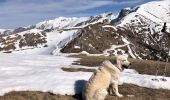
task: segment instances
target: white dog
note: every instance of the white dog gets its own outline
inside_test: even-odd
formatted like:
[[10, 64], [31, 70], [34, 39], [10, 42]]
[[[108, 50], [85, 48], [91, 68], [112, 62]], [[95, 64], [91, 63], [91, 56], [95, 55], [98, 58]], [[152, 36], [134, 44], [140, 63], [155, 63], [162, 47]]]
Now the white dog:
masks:
[[110, 93], [115, 92], [116, 95], [120, 97], [124, 96], [122, 95], [118, 92], [118, 82], [120, 74], [123, 70], [124, 68], [128, 68], [130, 64], [130, 63], [127, 59], [128, 56], [126, 55], [119, 55], [115, 57], [117, 58], [116, 59], [117, 63], [118, 64], [114, 65], [109, 61], [107, 60], [103, 62], [102, 66], [98, 68], [91, 77], [84, 88], [83, 92], [82, 93], [83, 100], [104, 100], [109, 91]]

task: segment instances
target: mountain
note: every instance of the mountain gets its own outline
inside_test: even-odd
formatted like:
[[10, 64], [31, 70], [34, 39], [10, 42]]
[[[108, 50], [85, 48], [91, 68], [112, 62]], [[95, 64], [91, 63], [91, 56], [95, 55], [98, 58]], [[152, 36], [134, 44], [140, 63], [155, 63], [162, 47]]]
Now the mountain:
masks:
[[[155, 59], [164, 58], [166, 57], [165, 54], [166, 53], [170, 52], [169, 50], [170, 46], [170, 21], [169, 23], [170, 17], [170, 1], [168, 0], [161, 0], [159, 1], [154, 1], [132, 8], [127, 8], [122, 10], [117, 18], [112, 21], [112, 23], [122, 30], [120, 31], [126, 32], [127, 35], [125, 36], [128, 40], [128, 41], [132, 43], [132, 44], [131, 48], [136, 56], [138, 56], [142, 58], [151, 59]], [[166, 32], [161, 32], [162, 29], [165, 22], [166, 22]]]
[[64, 17], [60, 17], [53, 20], [44, 21], [37, 24], [33, 26], [25, 27], [20, 27], [16, 29], [5, 30], [5, 29], [0, 30], [1, 34], [0, 35], [1, 42], [0, 40], [0, 51], [2, 52], [9, 53], [13, 52], [14, 53], [21, 53], [40, 54], [55, 54], [59, 53], [62, 48], [73, 39], [79, 35], [81, 31], [81, 30], [90, 25], [100, 23], [110, 23], [111, 20], [115, 18], [115, 16], [111, 13], [104, 13], [99, 15], [87, 17], [82, 17], [78, 18], [74, 17], [70, 18]]
[[79, 17], [81, 18], [74, 17], [70, 18], [64, 17], [60, 17], [53, 20], [44, 21], [37, 24], [36, 23], [36, 28], [44, 30], [61, 30], [69, 28], [69, 29], [74, 27], [75, 28], [80, 28], [90, 25], [88, 24], [93, 24], [106, 21], [109, 20], [107, 21], [111, 20], [110, 21], [114, 18], [116, 17], [111, 13], [103, 13], [103, 14], [95, 16], [85, 17]]
[[[81, 53], [79, 52], [94, 54], [102, 54], [106, 55], [110, 54], [115, 55], [123, 53], [129, 53], [130, 57], [134, 58], [143, 59], [151, 59], [155, 60], [160, 59], [165, 60], [169, 51], [170, 45], [170, 0], [161, 0], [159, 1], [154, 1], [150, 2], [131, 8], [126, 8], [121, 10], [117, 17], [110, 13], [104, 13], [99, 15], [87, 17], [79, 17], [81, 18], [74, 17], [70, 18], [64, 17], [60, 17], [53, 20], [49, 20], [41, 22], [33, 26], [25, 28], [20, 27], [20, 28], [9, 30], [5, 33], [6, 30], [0, 30], [0, 32], [4, 34], [0, 36], [1, 39], [0, 44], [0, 52], [10, 53], [8, 52], [17, 53], [42, 54], [51, 54], [56, 55], [60, 53], [60, 52], [65, 53]], [[162, 32], [163, 27], [166, 21], [166, 30]]]
[[[170, 1], [168, 0], [164, 0], [160, 1], [155, 1], [149, 2], [145, 4], [140, 5], [133, 8], [128, 8], [122, 9], [117, 18], [116, 18], [111, 21], [111, 25], [98, 24], [92, 25], [88, 27], [85, 28], [81, 36], [75, 39], [62, 49], [62, 52], [77, 52], [86, 51], [89, 53], [105, 53], [110, 52], [115, 55], [118, 53], [123, 53], [128, 52], [132, 58], [145, 59], [150, 59], [155, 60], [160, 59], [165, 60], [166, 56], [170, 51], [169, 52], [170, 44], [170, 21], [169, 23], [170, 17]], [[166, 23], [166, 32], [161, 32], [165, 21]]]

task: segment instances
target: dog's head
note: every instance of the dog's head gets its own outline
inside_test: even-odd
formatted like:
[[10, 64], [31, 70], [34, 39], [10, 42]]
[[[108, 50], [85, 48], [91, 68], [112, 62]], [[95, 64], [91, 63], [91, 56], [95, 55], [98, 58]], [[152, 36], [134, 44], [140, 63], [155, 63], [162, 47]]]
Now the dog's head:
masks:
[[126, 54], [122, 54], [124, 55], [117, 55], [116, 58], [117, 63], [118, 67], [117, 65], [118, 68], [123, 70], [125, 68], [129, 68], [131, 64], [128, 60], [127, 57], [128, 59], [128, 55]]

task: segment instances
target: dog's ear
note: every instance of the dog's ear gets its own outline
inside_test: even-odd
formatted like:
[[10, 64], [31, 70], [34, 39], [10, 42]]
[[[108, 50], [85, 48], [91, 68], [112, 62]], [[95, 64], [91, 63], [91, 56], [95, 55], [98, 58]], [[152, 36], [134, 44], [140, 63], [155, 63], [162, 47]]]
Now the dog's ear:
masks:
[[117, 67], [120, 67], [118, 68], [122, 70], [121, 60], [117, 59]]
[[116, 64], [117, 63], [116, 59], [117, 61], [117, 57], [115, 56], [110, 57], [109, 59], [112, 64]]

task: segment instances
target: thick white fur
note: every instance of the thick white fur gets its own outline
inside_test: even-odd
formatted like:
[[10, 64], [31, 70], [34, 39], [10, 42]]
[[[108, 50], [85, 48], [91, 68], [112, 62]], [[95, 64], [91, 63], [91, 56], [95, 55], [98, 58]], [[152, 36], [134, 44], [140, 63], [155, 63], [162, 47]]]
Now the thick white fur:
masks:
[[104, 100], [106, 96], [108, 94], [108, 90], [111, 93], [115, 92], [116, 95], [120, 97], [122, 97], [122, 96], [118, 91], [118, 82], [120, 75], [120, 74], [122, 70], [122, 65], [126, 65], [128, 66], [130, 64], [127, 59], [127, 56], [123, 55], [120, 55], [116, 57], [117, 63], [118, 64], [114, 65], [109, 61], [107, 60], [103, 62], [102, 66], [98, 68], [91, 77], [84, 88], [83, 92], [82, 93], [83, 100]]

